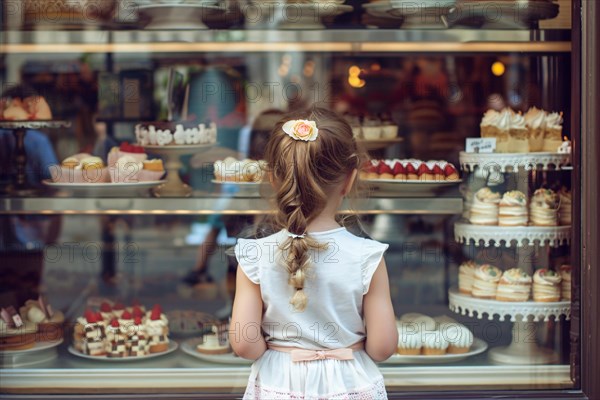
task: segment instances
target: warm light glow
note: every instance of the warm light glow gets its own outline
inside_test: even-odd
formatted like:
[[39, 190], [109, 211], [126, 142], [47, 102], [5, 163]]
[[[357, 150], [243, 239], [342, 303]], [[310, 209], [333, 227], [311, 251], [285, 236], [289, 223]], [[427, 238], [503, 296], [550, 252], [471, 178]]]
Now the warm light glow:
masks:
[[371, 70], [376, 71], [380, 71], [381, 69], [381, 65], [377, 63], [375, 63], [371, 65]]
[[361, 71], [359, 67], [357, 66], [351, 66], [349, 69], [349, 75], [352, 76], [357, 76], [359, 75]]
[[366, 82], [358, 77], [359, 76], [351, 76], [348, 78], [348, 82], [350, 85], [351, 86], [355, 88], [361, 88], [365, 86], [366, 84]]
[[492, 64], [491, 70], [494, 75], [499, 77], [503, 75], [504, 75], [506, 69], [504, 64], [502, 62], [498, 61]]

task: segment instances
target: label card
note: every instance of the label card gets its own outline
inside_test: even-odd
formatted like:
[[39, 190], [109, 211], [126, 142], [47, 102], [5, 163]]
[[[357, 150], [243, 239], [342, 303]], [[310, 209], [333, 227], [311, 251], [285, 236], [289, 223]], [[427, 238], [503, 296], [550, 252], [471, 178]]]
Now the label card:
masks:
[[466, 138], [466, 153], [494, 153], [496, 149], [496, 138]]

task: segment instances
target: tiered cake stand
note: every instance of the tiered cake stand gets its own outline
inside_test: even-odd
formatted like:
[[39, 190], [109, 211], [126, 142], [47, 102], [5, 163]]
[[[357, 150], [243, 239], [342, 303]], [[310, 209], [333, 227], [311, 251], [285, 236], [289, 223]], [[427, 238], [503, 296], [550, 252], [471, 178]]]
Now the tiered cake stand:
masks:
[[26, 120], [22, 121], [0, 121], [0, 129], [7, 129], [12, 131], [15, 138], [16, 144], [14, 153], [16, 168], [16, 173], [14, 183], [8, 188], [8, 192], [13, 195], [17, 195], [22, 196], [29, 195], [35, 192], [34, 188], [29, 187], [26, 180], [26, 175], [27, 157], [25, 147], [25, 138], [27, 129], [52, 129], [70, 127], [70, 122], [66, 121], [38, 120]]
[[179, 145], [157, 146], [142, 146], [150, 153], [164, 157], [165, 163], [165, 168], [167, 172], [165, 183], [151, 190], [156, 197], [189, 197], [192, 193], [192, 188], [181, 180], [179, 176], [179, 171], [182, 166], [181, 157], [187, 155], [192, 155], [209, 151], [216, 144], [204, 144], [200, 145]]
[[543, 303], [539, 302], [507, 302], [479, 299], [460, 293], [454, 289], [449, 291], [449, 308], [454, 312], [482, 319], [485, 313], [490, 321], [497, 315], [500, 321], [504, 321], [508, 315], [513, 324], [511, 345], [503, 347], [496, 347], [490, 350], [488, 354], [489, 358], [496, 363], [509, 364], [546, 364], [558, 362], [558, 354], [549, 349], [541, 348], [536, 344], [534, 322], [542, 321], [546, 322], [552, 317], [558, 319], [562, 314], [569, 320], [571, 311], [571, 305], [569, 301]]
[[[507, 302], [475, 298], [461, 293], [452, 288], [449, 292], [449, 308], [454, 312], [482, 319], [487, 314], [487, 319], [492, 320], [497, 316], [501, 322], [508, 317], [513, 324], [511, 345], [504, 347], [497, 347], [490, 350], [488, 355], [493, 362], [505, 364], [547, 364], [559, 362], [558, 354], [551, 350], [538, 347], [535, 338], [534, 322], [547, 321], [552, 317], [558, 319], [562, 314], [569, 320], [571, 311], [570, 301], [550, 302]], [[570, 244], [571, 226], [562, 226], [542, 227], [538, 226], [510, 227], [473, 225], [466, 221], [459, 221], [454, 226], [455, 239], [459, 243], [488, 247], [522, 247], [526, 246], [553, 247]], [[460, 152], [460, 164], [463, 170], [475, 173], [475, 175], [489, 180], [497, 176], [499, 182], [503, 182], [502, 174], [522, 171], [541, 171], [566, 169], [570, 164], [571, 154], [551, 153], [532, 153], [514, 154], [492, 153], [472, 153]]]

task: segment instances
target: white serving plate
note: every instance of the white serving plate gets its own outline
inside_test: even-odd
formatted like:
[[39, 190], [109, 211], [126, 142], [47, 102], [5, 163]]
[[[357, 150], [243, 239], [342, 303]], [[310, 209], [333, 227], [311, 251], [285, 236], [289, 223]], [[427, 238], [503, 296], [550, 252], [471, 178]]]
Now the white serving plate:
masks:
[[471, 347], [467, 353], [459, 354], [448, 354], [436, 356], [420, 355], [404, 355], [396, 354], [387, 359], [379, 364], [422, 364], [445, 363], [457, 362], [484, 352], [486, 351], [488, 347], [487, 343], [480, 339], [475, 338]]
[[223, 181], [214, 179], [210, 182], [217, 185], [221, 188], [221, 193], [224, 195], [230, 194], [237, 197], [261, 197], [261, 192], [266, 192], [264, 191], [269, 190], [268, 183], [264, 182], [235, 182]]
[[422, 193], [431, 194], [451, 187], [457, 185], [462, 182], [462, 180], [450, 181], [424, 181], [406, 180], [384, 179], [365, 179], [362, 181], [382, 191], [398, 193], [417, 194]]
[[165, 182], [165, 180], [126, 183], [120, 182], [110, 183], [112, 182], [100, 183], [75, 183], [53, 182], [50, 180], [43, 180], [42, 183], [47, 186], [56, 189], [65, 190], [70, 192], [92, 196], [116, 196], [129, 195], [153, 188]]
[[50, 341], [36, 342], [34, 347], [28, 349], [14, 350], [8, 350], [0, 351], [0, 358], [8, 356], [19, 355], [33, 353], [42, 351], [56, 347], [62, 343], [63, 339], [62, 338], [55, 341]]
[[209, 354], [201, 353], [196, 350], [196, 346], [203, 340], [200, 338], [193, 338], [183, 342], [181, 348], [183, 352], [191, 356], [207, 362], [222, 364], [247, 365], [251, 365], [253, 361], [241, 358], [236, 356], [232, 353], [216, 354]]
[[169, 347], [166, 351], [159, 353], [152, 353], [145, 356], [131, 357], [115, 358], [111, 358], [104, 356], [92, 356], [81, 353], [74, 348], [73, 346], [69, 346], [68, 349], [69, 353], [81, 358], [97, 361], [110, 363], [115, 362], [119, 363], [126, 362], [144, 361], [145, 360], [163, 356], [170, 353], [174, 352], [178, 348], [178, 344], [173, 341], [169, 341]]
[[150, 22], [145, 26], [145, 29], [164, 30], [180, 30], [209, 29], [202, 21], [208, 16], [219, 13], [225, 13], [225, 9], [215, 5], [214, 2], [203, 2], [195, 4], [183, 3], [163, 4], [151, 4], [138, 7], [140, 17], [149, 19]]

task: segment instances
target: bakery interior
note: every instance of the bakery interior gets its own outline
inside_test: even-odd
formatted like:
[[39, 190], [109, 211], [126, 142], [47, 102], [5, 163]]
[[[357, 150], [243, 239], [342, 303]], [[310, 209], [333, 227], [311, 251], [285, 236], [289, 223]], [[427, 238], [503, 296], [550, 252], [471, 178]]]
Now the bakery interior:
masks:
[[[460, 0], [416, 6], [400, 0], [358, 1], [200, 1], [84, 0], [69, 2], [3, 1], [0, 47], [1, 112], [0, 117], [0, 241], [1, 373], [0, 393], [7, 398], [95, 395], [99, 398], [121, 398], [152, 393], [163, 398], [235, 398], [243, 394], [251, 363], [234, 355], [226, 340], [237, 265], [231, 251], [238, 238], [266, 234], [269, 188], [262, 175], [261, 151], [271, 126], [287, 112], [316, 104], [337, 111], [348, 121], [365, 156], [357, 198], [344, 202], [339, 219], [354, 233], [391, 244], [385, 255], [400, 337], [415, 335], [405, 327], [416, 324], [442, 338], [432, 356], [427, 339], [415, 346], [399, 342], [398, 353], [380, 365], [391, 398], [443, 398], [443, 393], [512, 393], [524, 398], [548, 394], [557, 398], [582, 391], [573, 371], [581, 368], [573, 338], [572, 298], [580, 299], [571, 277], [578, 269], [573, 243], [581, 225], [579, 196], [581, 160], [574, 159], [581, 110], [571, 102], [581, 72], [573, 70], [576, 39], [571, 0], [489, 1]], [[458, 340], [442, 337], [448, 323], [460, 326]], [[137, 327], [143, 335], [126, 332], [125, 325]]]

